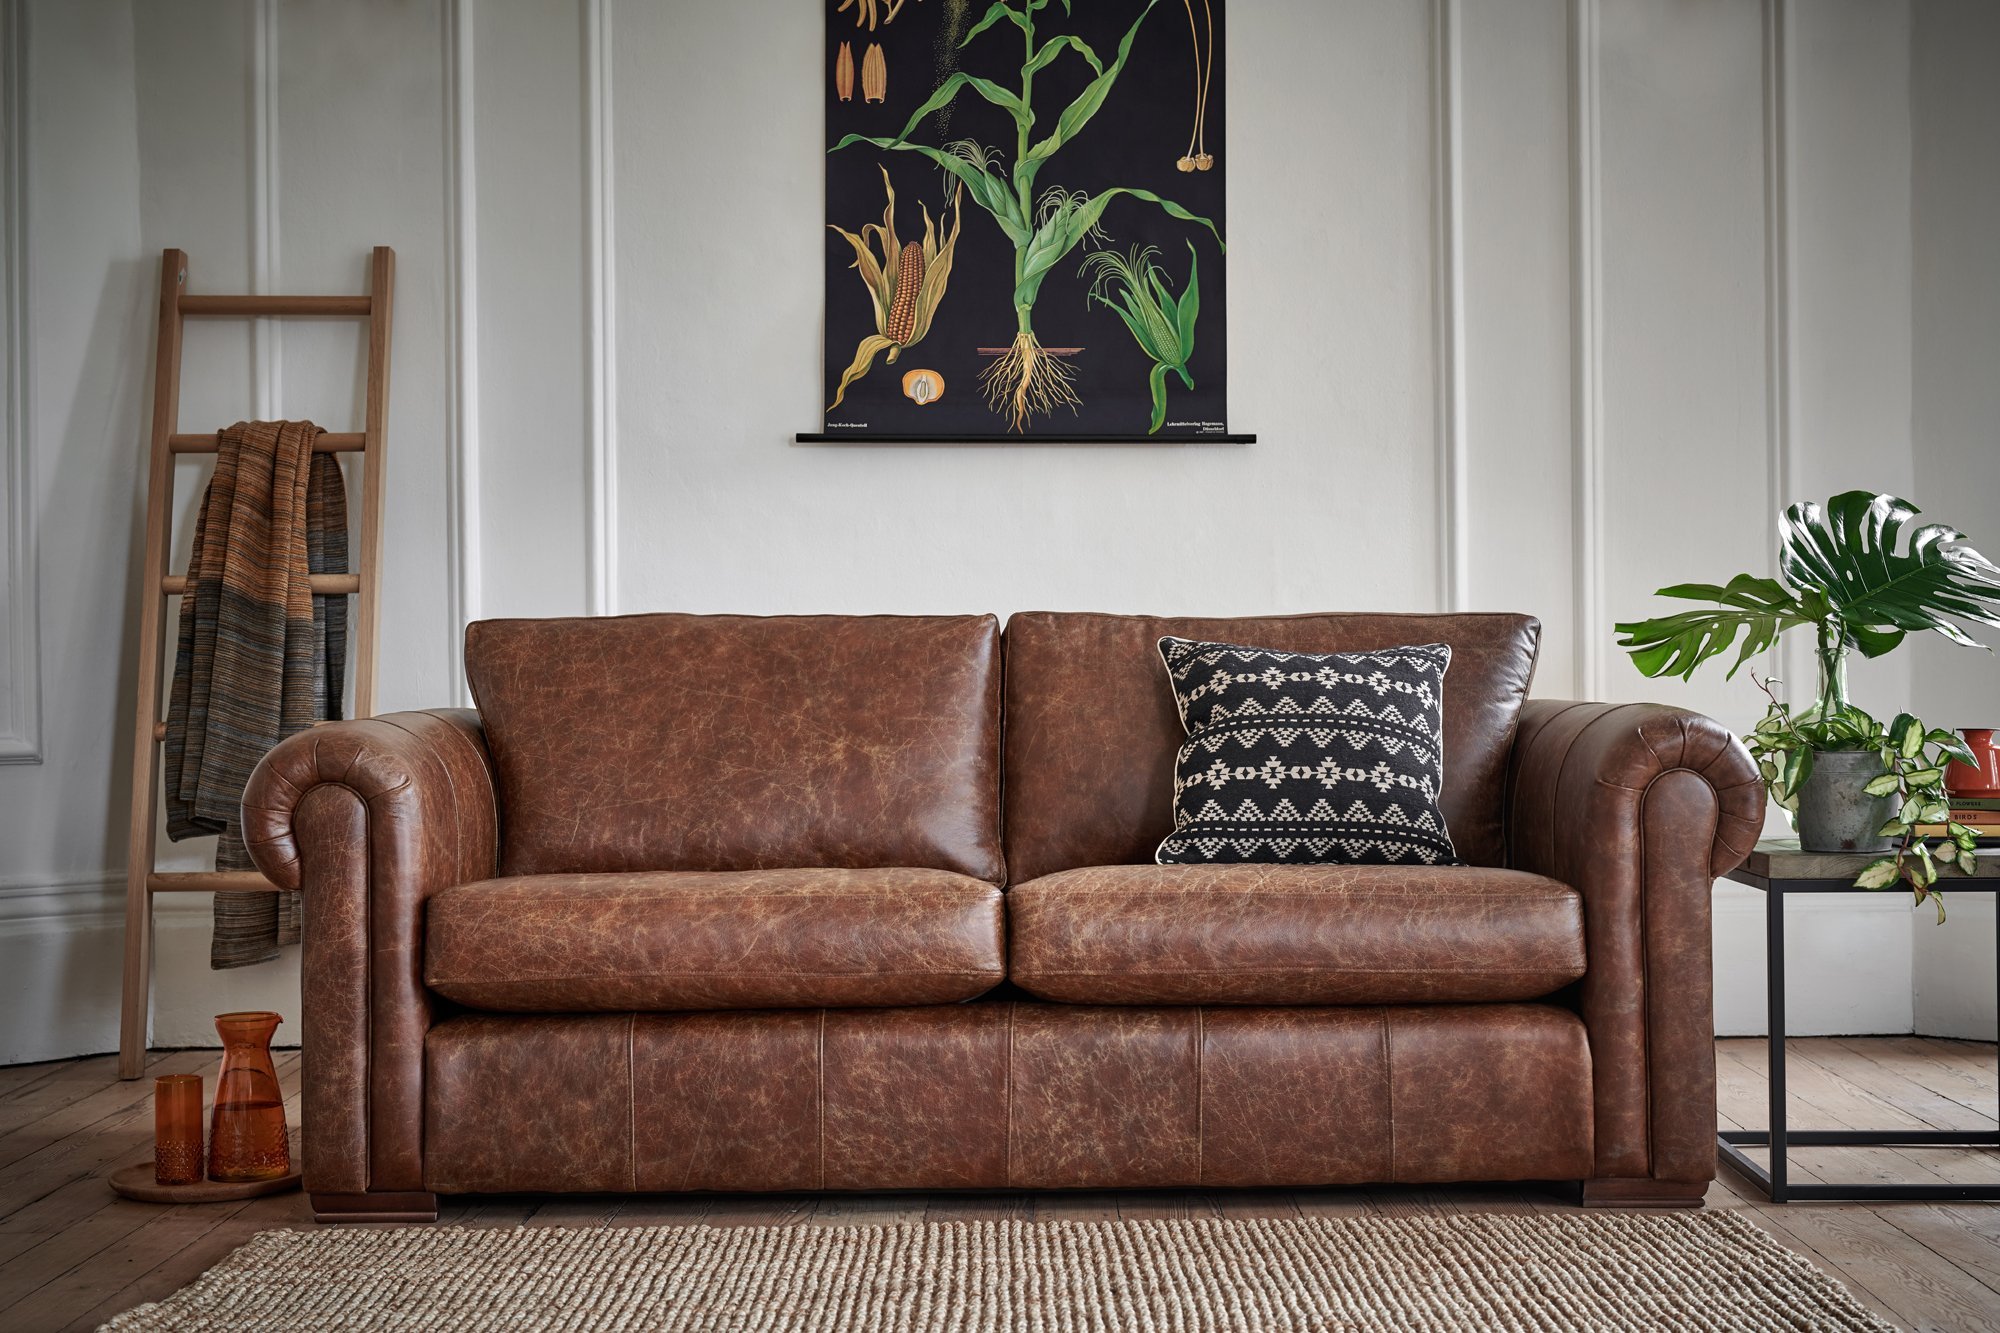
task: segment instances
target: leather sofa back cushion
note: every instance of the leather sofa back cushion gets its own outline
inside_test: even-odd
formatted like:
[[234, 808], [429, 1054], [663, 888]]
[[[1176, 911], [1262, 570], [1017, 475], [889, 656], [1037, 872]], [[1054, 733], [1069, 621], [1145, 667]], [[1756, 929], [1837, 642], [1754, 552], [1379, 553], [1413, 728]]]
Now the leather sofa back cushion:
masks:
[[998, 883], [1005, 877], [999, 841], [999, 630], [994, 617], [709, 616], [661, 614], [610, 618], [482, 621], [467, 628], [466, 667], [500, 781], [503, 876], [604, 871], [913, 867], [951, 871]]
[[1459, 857], [1472, 865], [1499, 866], [1505, 859], [1502, 813], [1506, 759], [1535, 663], [1541, 624], [1529, 615], [1492, 613], [1429, 615], [1343, 613], [1233, 619], [1035, 612], [1012, 615], [1006, 631], [1006, 857], [1016, 883], [1077, 867], [1151, 862], [1159, 842], [1172, 828], [1173, 763], [1184, 734], [1155, 644], [1164, 635], [1314, 653], [1355, 652], [1415, 643], [1445, 642], [1454, 652], [1444, 695], [1444, 813]]

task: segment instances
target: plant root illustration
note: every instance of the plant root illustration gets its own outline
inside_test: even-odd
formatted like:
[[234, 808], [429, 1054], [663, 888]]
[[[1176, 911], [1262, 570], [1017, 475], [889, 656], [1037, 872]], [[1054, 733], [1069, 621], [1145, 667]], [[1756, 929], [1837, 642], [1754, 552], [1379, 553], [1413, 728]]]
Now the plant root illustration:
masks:
[[902, 390], [904, 395], [919, 406], [927, 406], [942, 398], [945, 390], [945, 381], [940, 373], [932, 369], [920, 368], [907, 371], [902, 378]]
[[921, 342], [946, 291], [960, 230], [962, 190], [951, 201], [952, 220], [949, 234], [940, 236], [943, 215], [934, 223], [927, 207], [922, 207], [923, 229], [921, 240], [905, 243], [896, 236], [895, 192], [885, 167], [881, 171], [887, 203], [881, 224], [865, 224], [858, 234], [830, 225], [853, 248], [855, 264], [872, 302], [876, 333], [862, 338], [850, 364], [844, 371], [829, 413], [840, 406], [848, 387], [868, 373], [877, 355], [886, 352], [886, 363], [894, 364], [903, 349]]
[[852, 101], [855, 84], [855, 68], [851, 44], [843, 41], [839, 47], [836, 60], [834, 76], [836, 94], [839, 101], [844, 103]]
[[1155, 261], [1156, 249], [1132, 247], [1124, 256], [1106, 249], [1087, 255], [1078, 273], [1093, 277], [1085, 303], [1102, 305], [1118, 315], [1140, 347], [1154, 363], [1148, 378], [1153, 407], [1148, 434], [1158, 433], [1165, 421], [1167, 373], [1173, 372], [1190, 392], [1196, 387], [1186, 365], [1193, 355], [1195, 327], [1200, 305], [1197, 253], [1190, 243], [1190, 273], [1183, 295], [1176, 301], [1162, 268]]
[[864, 54], [861, 67], [861, 79], [865, 103], [882, 103], [886, 98], [886, 61], [881, 46], [870, 42]]
[[1082, 404], [1075, 391], [1075, 376], [1056, 352], [1043, 348], [1031, 330], [1022, 330], [1011, 345], [981, 373], [982, 390], [989, 408], [1007, 419], [1010, 429], [1020, 433], [1034, 418], [1052, 415], [1059, 407], [1074, 411]]
[[[1060, 151], [1080, 135], [1104, 104], [1123, 73], [1139, 30], [1159, 0], [1147, 0], [1121, 39], [1114, 58], [1107, 62], [1083, 39], [1069, 32], [1037, 40], [1038, 19], [1053, 11], [1047, 0], [995, 0], [959, 42], [962, 48], [991, 30], [1004, 37], [1009, 24], [1023, 38], [1018, 90], [959, 70], [947, 77], [892, 138], [848, 133], [833, 146], [832, 153], [863, 142], [886, 151], [919, 153], [956, 178], [1012, 244], [1014, 255], [1012, 306], [1017, 330], [1007, 351], [981, 374], [987, 404], [1017, 432], [1058, 408], [1078, 406], [1074, 372], [1036, 337], [1031, 318], [1043, 279], [1078, 246], [1097, 236], [1104, 211], [1120, 197], [1155, 205], [1171, 217], [1208, 229], [1221, 247], [1222, 239], [1213, 222], [1150, 190], [1116, 186], [1093, 194], [1038, 187], [1038, 177]], [[921, 125], [968, 88], [1012, 118], [1016, 132], [1012, 162], [962, 140], [942, 145], [911, 141]], [[1094, 75], [1038, 140], [1034, 135], [1038, 120], [1033, 101], [1035, 75], [1067, 55], [1086, 64]], [[850, 367], [849, 382], [867, 369]]]
[[1181, 172], [1206, 171], [1212, 168], [1215, 159], [1205, 150], [1205, 121], [1213, 62], [1213, 15], [1209, 0], [1202, 0], [1206, 31], [1206, 53], [1201, 33], [1197, 28], [1192, 0], [1184, 0], [1193, 46], [1195, 82], [1194, 120], [1187, 152], [1176, 163]]

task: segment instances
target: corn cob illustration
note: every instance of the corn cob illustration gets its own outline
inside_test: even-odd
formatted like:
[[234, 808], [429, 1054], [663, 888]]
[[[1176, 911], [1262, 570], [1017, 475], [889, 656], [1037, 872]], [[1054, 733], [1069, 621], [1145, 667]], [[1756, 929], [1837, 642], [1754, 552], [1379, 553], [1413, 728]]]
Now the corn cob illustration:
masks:
[[[843, 373], [830, 412], [841, 404], [848, 387], [868, 373], [878, 355], [886, 354], [886, 362], [894, 364], [902, 351], [922, 340], [946, 291], [960, 229], [962, 186], [955, 190], [950, 204], [950, 227], [946, 230], [942, 213], [934, 220], [924, 207], [922, 238], [905, 243], [896, 236], [895, 192], [885, 168], [882, 173], [887, 205], [880, 224], [865, 224], [858, 233], [832, 227], [854, 250], [855, 264], [872, 302], [876, 332], [861, 339], [851, 363]], [[942, 392], [941, 376], [936, 391]]]
[[855, 71], [851, 43], [842, 42], [838, 50], [835, 68], [835, 88], [839, 102], [850, 102], [854, 92]]
[[870, 103], [882, 103], [886, 97], [886, 59], [879, 44], [871, 43], [867, 47], [862, 60], [861, 73], [864, 101]]
[[922, 283], [926, 262], [922, 247], [915, 245], [902, 245], [899, 255], [891, 310], [883, 334], [895, 343], [907, 344], [915, 322], [917, 299]]

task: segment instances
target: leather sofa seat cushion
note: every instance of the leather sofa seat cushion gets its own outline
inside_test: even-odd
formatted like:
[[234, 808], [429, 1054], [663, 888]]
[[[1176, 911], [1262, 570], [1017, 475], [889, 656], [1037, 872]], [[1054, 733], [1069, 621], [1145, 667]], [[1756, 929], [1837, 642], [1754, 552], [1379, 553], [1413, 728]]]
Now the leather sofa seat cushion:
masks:
[[1004, 977], [1001, 893], [990, 883], [944, 871], [894, 868], [871, 870], [799, 870], [550, 875], [494, 879], [446, 889], [429, 899], [424, 968], [426, 985], [445, 998], [475, 1009], [532, 1013], [653, 1011], [945, 1004], [974, 998]]
[[1554, 880], [1523, 872], [1469, 867], [1243, 865], [1116, 865], [1061, 872], [1017, 886], [1008, 894], [1011, 980], [1039, 998], [1070, 1003], [1324, 1005], [1515, 1001], [1544, 997], [1581, 977], [1586, 969], [1582, 905], [1576, 890]]

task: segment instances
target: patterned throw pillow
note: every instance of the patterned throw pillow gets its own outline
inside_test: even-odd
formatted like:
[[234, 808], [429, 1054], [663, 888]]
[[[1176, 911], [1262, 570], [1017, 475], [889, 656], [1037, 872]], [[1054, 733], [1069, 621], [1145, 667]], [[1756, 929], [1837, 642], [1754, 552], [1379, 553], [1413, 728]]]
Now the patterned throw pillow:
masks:
[[1322, 864], [1457, 864], [1439, 801], [1442, 784], [1443, 679], [1452, 655], [1448, 644], [1397, 647], [1362, 653], [1308, 654], [1165, 637], [1158, 641], [1187, 737], [1176, 758], [1173, 830], [1155, 853], [1159, 864], [1263, 862]]

